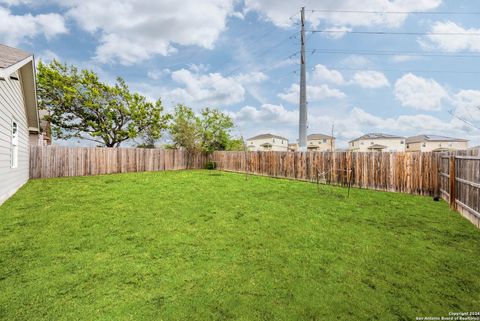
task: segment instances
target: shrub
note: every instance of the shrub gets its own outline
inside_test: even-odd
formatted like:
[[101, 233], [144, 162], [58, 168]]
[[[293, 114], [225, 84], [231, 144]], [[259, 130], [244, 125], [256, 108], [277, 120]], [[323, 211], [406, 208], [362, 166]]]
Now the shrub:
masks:
[[208, 161], [205, 166], [205, 168], [209, 170], [213, 170], [217, 168], [217, 163], [213, 161]]

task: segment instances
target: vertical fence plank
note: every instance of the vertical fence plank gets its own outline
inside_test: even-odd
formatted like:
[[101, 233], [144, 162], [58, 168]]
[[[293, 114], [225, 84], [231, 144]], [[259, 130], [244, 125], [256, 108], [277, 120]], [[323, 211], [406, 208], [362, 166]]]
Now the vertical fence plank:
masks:
[[[85, 176], [105, 174], [135, 172], [172, 170], [187, 169], [187, 153], [183, 150], [143, 149], [139, 148], [78, 148], [50, 146], [30, 146], [30, 162], [29, 166], [30, 178], [45, 178], [75, 176]], [[206, 160], [204, 156], [200, 153], [194, 153], [191, 157], [189, 166], [193, 169], [198, 169], [203, 168]]]
[[[247, 167], [249, 172], [260, 175], [310, 181], [316, 181], [318, 173], [324, 177], [328, 183], [340, 185], [344, 185], [348, 183], [351, 177], [352, 186], [389, 191], [403, 192], [424, 195], [434, 195], [438, 192], [440, 181], [438, 174], [440, 159], [437, 153], [394, 152], [386, 153], [318, 152], [247, 152], [227, 152], [219, 151], [212, 154], [212, 160], [216, 161], [218, 169], [228, 171], [245, 172]], [[248, 163], [248, 167], [243, 165], [244, 162]]]

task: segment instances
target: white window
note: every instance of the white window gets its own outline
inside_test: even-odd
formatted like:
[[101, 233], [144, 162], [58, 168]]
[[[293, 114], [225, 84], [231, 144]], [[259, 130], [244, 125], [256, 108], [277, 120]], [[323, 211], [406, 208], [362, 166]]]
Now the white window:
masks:
[[11, 146], [11, 168], [17, 168], [18, 166], [18, 125], [16, 121], [12, 121], [12, 127]]

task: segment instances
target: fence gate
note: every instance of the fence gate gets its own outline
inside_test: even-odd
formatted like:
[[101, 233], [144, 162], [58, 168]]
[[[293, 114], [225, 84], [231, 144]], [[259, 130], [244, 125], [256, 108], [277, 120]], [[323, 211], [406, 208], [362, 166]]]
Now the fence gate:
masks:
[[458, 211], [475, 225], [480, 228], [480, 156], [448, 155], [443, 155], [440, 160], [439, 171], [440, 191], [442, 198], [449, 202], [451, 208]]

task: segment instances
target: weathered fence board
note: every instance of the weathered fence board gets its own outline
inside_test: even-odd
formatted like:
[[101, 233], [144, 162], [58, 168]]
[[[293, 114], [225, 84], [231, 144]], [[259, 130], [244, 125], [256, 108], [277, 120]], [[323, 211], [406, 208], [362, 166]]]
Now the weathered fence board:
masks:
[[480, 228], [480, 156], [474, 152], [468, 153], [461, 153], [461, 155], [443, 155], [440, 160], [439, 173], [440, 181], [439, 185], [442, 198], [449, 202], [451, 208], [458, 211], [475, 225]]
[[32, 146], [30, 149], [30, 178], [46, 178], [70, 176], [85, 176], [105, 174], [150, 171], [156, 171], [204, 168], [206, 157], [199, 153], [189, 156], [185, 150], [177, 149], [168, 150], [158, 149], [126, 148], [91, 148], [44, 146]]
[[318, 173], [324, 176], [327, 182], [331, 184], [343, 185], [351, 180], [353, 186], [364, 188], [424, 195], [438, 195], [438, 174], [439, 154], [433, 153], [391, 153], [313, 152], [296, 153], [286, 152], [215, 152], [211, 159], [217, 162], [217, 168], [221, 170], [239, 172], [249, 172], [253, 174], [310, 181], [316, 181]]

